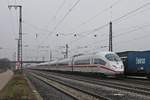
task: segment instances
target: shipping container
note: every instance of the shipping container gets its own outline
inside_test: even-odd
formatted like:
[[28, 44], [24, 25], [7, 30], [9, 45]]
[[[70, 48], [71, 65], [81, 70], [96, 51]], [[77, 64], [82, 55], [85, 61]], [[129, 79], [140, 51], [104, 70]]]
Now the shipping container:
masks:
[[131, 75], [140, 75], [149, 76], [150, 74], [150, 51], [140, 51], [138, 52], [129, 52], [127, 58], [127, 65], [125, 70], [126, 74]]

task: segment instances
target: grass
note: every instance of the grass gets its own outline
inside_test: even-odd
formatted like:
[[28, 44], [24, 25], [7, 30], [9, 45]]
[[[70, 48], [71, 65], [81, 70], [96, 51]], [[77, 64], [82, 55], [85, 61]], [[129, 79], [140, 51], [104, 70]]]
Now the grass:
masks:
[[2, 90], [1, 92], [0, 90], [0, 100], [2, 99], [5, 100], [35, 100], [33, 93], [28, 84], [26, 79], [25, 78], [25, 77], [21, 71], [15, 71], [14, 74], [13, 78], [12, 78]]

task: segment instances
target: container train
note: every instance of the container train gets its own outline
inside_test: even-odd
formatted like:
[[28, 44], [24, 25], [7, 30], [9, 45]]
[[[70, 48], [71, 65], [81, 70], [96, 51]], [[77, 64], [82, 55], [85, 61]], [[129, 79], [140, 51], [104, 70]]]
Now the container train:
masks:
[[122, 60], [124, 64], [125, 68], [125, 75], [140, 76], [145, 76], [149, 78], [150, 78], [150, 51], [128, 51], [119, 53], [118, 54]]
[[56, 71], [66, 71], [88, 73], [95, 73], [102, 74], [106, 76], [110, 76], [123, 75], [124, 71], [124, 67], [123, 63], [120, 58], [116, 53], [112, 52], [100, 52], [98, 53], [86, 55], [81, 55], [79, 56], [77, 55], [70, 58], [63, 59], [61, 60], [57, 60], [49, 62], [38, 64], [31, 67], [32, 69], [36, 69]]

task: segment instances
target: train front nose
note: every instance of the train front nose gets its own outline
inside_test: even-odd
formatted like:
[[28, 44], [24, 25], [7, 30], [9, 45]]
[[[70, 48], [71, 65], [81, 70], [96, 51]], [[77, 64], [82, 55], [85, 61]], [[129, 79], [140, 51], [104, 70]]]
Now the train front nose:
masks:
[[115, 63], [112, 65], [114, 70], [116, 71], [116, 74], [123, 74], [124, 72], [124, 65], [120, 62], [116, 62], [118, 63]]

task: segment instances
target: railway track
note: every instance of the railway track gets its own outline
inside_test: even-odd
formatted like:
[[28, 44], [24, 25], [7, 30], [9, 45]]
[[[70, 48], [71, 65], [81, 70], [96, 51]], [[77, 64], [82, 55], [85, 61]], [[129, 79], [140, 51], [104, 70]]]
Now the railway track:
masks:
[[[141, 100], [148, 100], [150, 99], [149, 95], [150, 95], [149, 89], [141, 88], [143, 87], [130, 86], [123, 84], [119, 85], [121, 84], [114, 82], [110, 82], [102, 80], [96, 80], [83, 77], [82, 78], [78, 76], [78, 77], [72, 75], [68, 75], [60, 74], [59, 75], [55, 73], [46, 73], [34, 71], [34, 73], [35, 73], [44, 77], [47, 77], [48, 79], [52, 78], [64, 84], [67, 83], [67, 85], [78, 88], [93, 94], [96, 95], [101, 95], [102, 97], [106, 97], [107, 95], [107, 99], [114, 100], [120, 99], [125, 100], [134, 100], [132, 99]], [[122, 99], [123, 98], [125, 99]]]
[[38, 90], [38, 95], [39, 93], [42, 98], [37, 100], [74, 100], [74, 98], [73, 98], [68, 95], [67, 95], [51, 86], [33, 76], [29, 73], [26, 74], [28, 75], [26, 75], [30, 81], [31, 83], [32, 84], [33, 84], [36, 90], [37, 92]]
[[66, 94], [71, 97], [75, 100], [111, 100], [109, 99], [108, 98], [93, 94], [78, 88], [76, 88], [72, 86], [66, 84], [59, 81], [55, 80], [55, 78], [50, 78], [52, 79], [46, 78], [42, 75], [40, 73], [40, 76], [38, 72], [38, 74], [32, 73], [29, 74], [31, 75], [42, 81], [47, 84]]
[[[89, 77], [79, 76], [72, 75], [59, 73], [50, 72], [52, 74], [58, 76], [58, 75], [62, 77], [68, 78], [72, 78], [78, 80], [89, 82], [96, 83], [94, 84], [107, 83], [116, 85], [121, 86], [132, 88], [134, 88], [142, 90], [150, 91], [150, 82], [149, 80], [145, 80], [131, 79], [126, 78], [128, 79], [124, 78], [126, 79], [117, 79], [113, 78], [103, 79], [98, 79]], [[49, 72], [48, 72], [42, 71], [45, 73], [49, 74]]]
[[[94, 84], [101, 85], [109, 87], [116, 88], [122, 90], [124, 90], [132, 92], [146, 95], [150, 95], [150, 84], [149, 86], [150, 82], [149, 81], [145, 81], [144, 84], [143, 83], [143, 81], [139, 80], [137, 80], [125, 79], [124, 81], [116, 80], [111, 80], [113, 79], [107, 80], [102, 80], [96, 79], [85, 77], [80, 76], [76, 77], [76, 76], [74, 77], [73, 75], [69, 75], [63, 74], [52, 73], [53, 75], [57, 75], [58, 77], [58, 75], [62, 77], [67, 78], [73, 79], [86, 82]], [[146, 84], [149, 84], [146, 86], [144, 85]], [[143, 84], [143, 85], [140, 84], [142, 83]]]
[[[135, 78], [137, 79], [133, 78], [132, 79], [130, 78], [98, 78], [83, 76], [79, 76], [68, 74], [62, 73], [50, 72], [51, 74], [56, 75], [58, 75], [63, 77], [70, 78], [68, 77], [80, 80], [83, 80], [81, 79], [85, 80], [85, 79], [89, 81], [90, 79], [90, 81], [99, 82], [104, 82], [105, 84], [105, 82], [113, 84], [125, 86], [129, 87], [133, 87], [141, 89], [147, 89], [149, 92], [150, 88], [150, 80], [146, 80], [145, 78], [144, 80], [142, 79], [143, 80], [139, 79]], [[46, 71], [45, 71], [42, 72], [46, 73], [50, 73]]]
[[125, 77], [127, 78], [125, 80], [129, 82], [137, 83], [138, 84], [139, 83], [145, 86], [146, 85], [150, 87], [150, 80], [145, 78], [145, 79], [140, 78], [136, 78], [132, 77], [133, 78], [129, 77]]

